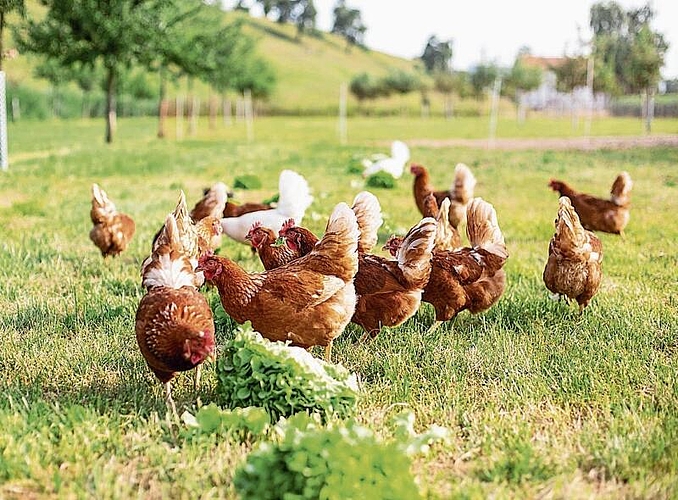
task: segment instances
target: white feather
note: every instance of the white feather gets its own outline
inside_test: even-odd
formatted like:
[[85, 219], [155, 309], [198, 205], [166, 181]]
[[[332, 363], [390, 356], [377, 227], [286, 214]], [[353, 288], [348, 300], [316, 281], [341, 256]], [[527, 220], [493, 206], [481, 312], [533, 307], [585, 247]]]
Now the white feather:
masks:
[[[410, 158], [410, 152], [408, 146], [401, 141], [393, 141], [391, 148], [391, 156], [379, 159], [366, 165], [363, 173], [363, 177], [367, 177], [380, 171], [384, 171], [390, 174], [396, 179], [401, 177], [403, 173], [406, 164]], [[363, 161], [363, 165], [367, 164]]]
[[299, 174], [290, 170], [282, 170], [279, 179], [279, 200], [275, 209], [250, 212], [237, 217], [222, 218], [221, 223], [224, 233], [231, 238], [242, 243], [247, 243], [245, 237], [255, 222], [259, 222], [262, 226], [273, 230], [276, 234], [284, 222], [290, 218], [294, 219], [296, 225], [300, 225], [307, 209], [313, 201], [307, 181]]

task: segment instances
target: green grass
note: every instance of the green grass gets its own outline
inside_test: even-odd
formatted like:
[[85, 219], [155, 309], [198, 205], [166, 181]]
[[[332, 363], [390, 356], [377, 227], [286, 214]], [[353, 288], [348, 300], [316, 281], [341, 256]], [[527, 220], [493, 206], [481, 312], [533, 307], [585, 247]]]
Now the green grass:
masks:
[[[361, 332], [352, 324], [335, 344], [334, 359], [361, 375], [365, 395], [360, 404], [359, 420], [378, 432], [401, 405], [412, 407], [422, 428], [434, 423], [451, 428], [452, 440], [415, 461], [414, 473], [429, 498], [573, 498], [671, 498], [678, 489], [678, 296], [677, 269], [678, 151], [674, 148], [579, 151], [518, 151], [412, 146], [412, 160], [428, 166], [436, 186], [448, 186], [456, 162], [467, 162], [478, 179], [476, 194], [494, 204], [509, 250], [507, 291], [495, 308], [474, 317], [465, 312], [430, 335], [426, 333], [434, 312], [428, 304], [401, 327], [383, 330], [372, 343], [354, 344]], [[162, 387], [145, 364], [134, 339], [134, 315], [141, 295], [138, 266], [149, 250], [151, 238], [183, 188], [191, 204], [217, 179], [232, 185], [235, 177], [252, 173], [262, 180], [261, 190], [237, 191], [239, 201], [262, 200], [276, 191], [278, 171], [291, 167], [306, 176], [316, 196], [305, 222], [320, 233], [334, 204], [351, 200], [363, 187], [361, 176], [347, 173], [353, 155], [387, 151], [391, 139], [485, 137], [487, 120], [349, 119], [349, 144], [338, 146], [334, 119], [258, 119], [253, 143], [248, 143], [243, 125], [209, 131], [203, 123], [196, 137], [156, 141], [154, 120], [121, 120], [114, 145], [103, 144], [103, 122], [23, 122], [9, 125], [11, 167], [0, 180], [0, 498], [81, 498], [235, 498], [231, 477], [252, 446], [229, 440], [185, 440], [169, 431]], [[581, 317], [573, 306], [550, 301], [541, 277], [557, 207], [557, 195], [545, 187], [550, 177], [560, 177], [593, 194], [606, 196], [615, 174], [627, 169], [634, 180], [632, 213], [625, 240], [602, 233], [604, 279], [600, 291]], [[127, 252], [105, 263], [88, 238], [91, 182], [99, 182], [120, 209], [136, 218], [138, 230]], [[375, 189], [385, 214], [380, 243], [392, 232], [402, 232], [420, 219], [411, 195], [411, 177], [406, 173], [393, 189]], [[498, 136], [577, 136], [569, 121], [529, 121], [521, 128], [500, 120]], [[174, 396], [181, 409], [212, 401], [215, 366], [206, 365], [200, 395], [193, 395], [191, 376], [178, 376]], [[595, 120], [594, 135], [638, 135], [639, 120]], [[247, 247], [227, 240], [219, 250], [252, 271], [262, 269]], [[677, 133], [677, 121], [657, 120], [655, 132]], [[221, 325], [216, 338], [220, 344], [232, 336], [229, 325]]]

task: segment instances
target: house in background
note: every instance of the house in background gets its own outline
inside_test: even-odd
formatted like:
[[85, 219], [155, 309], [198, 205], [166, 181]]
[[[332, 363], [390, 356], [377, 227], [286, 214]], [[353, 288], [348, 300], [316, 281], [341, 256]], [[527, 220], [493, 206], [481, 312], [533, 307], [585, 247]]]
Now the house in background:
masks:
[[542, 69], [542, 83], [537, 89], [521, 94], [519, 106], [524, 109], [545, 111], [551, 114], [562, 115], [591, 110], [596, 113], [605, 112], [608, 101], [607, 96], [603, 93], [597, 93], [593, 94], [589, 88], [585, 86], [575, 88], [571, 93], [559, 92], [557, 88], [557, 76], [555, 70], [566, 62], [567, 57], [540, 57], [528, 54], [521, 56], [521, 61], [526, 67]]

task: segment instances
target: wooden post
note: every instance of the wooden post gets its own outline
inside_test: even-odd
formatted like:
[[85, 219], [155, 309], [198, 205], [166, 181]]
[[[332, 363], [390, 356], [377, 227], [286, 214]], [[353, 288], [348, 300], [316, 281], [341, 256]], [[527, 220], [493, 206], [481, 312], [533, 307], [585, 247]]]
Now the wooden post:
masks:
[[200, 100], [197, 96], [193, 96], [191, 102], [191, 107], [189, 121], [189, 136], [195, 136], [197, 132], [197, 124], [198, 116], [200, 105]]
[[228, 126], [232, 125], [232, 105], [230, 100], [224, 95], [222, 103], [223, 112], [222, 110], [223, 118], [223, 122], [224, 126]]
[[338, 126], [338, 130], [339, 140], [341, 145], [345, 145], [347, 141], [347, 84], [346, 83], [341, 83], [339, 90], [339, 107]]
[[177, 96], [176, 101], [176, 110], [175, 108], [176, 116], [176, 139], [179, 140], [183, 137], [183, 131], [184, 125], [183, 123], [184, 105], [182, 97]]

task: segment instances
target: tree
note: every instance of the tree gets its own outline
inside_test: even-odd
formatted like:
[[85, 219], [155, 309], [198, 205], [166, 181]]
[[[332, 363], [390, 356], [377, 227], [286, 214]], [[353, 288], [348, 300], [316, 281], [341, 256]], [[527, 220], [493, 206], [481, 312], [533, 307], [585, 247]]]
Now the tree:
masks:
[[481, 98], [485, 90], [491, 86], [499, 75], [499, 68], [493, 63], [482, 63], [474, 68], [470, 75], [470, 81], [473, 91], [474, 96], [478, 99]]
[[25, 5], [24, 0], [0, 0], [0, 71], [2, 71], [2, 61], [4, 57], [4, 47], [3, 43], [4, 39], [4, 30], [6, 26], [6, 16], [10, 13], [16, 11], [21, 17], [25, 17]]
[[[593, 4], [590, 11], [590, 25], [593, 31], [593, 46], [596, 74], [594, 84], [597, 88], [614, 94], [634, 92], [638, 82], [633, 74], [628, 63], [632, 57], [636, 57], [636, 69], [638, 58], [642, 56], [646, 61], [645, 69], [652, 67], [657, 68], [651, 79], [659, 79], [659, 72], [663, 64], [667, 45], [662, 35], [654, 32], [650, 26], [655, 14], [649, 5], [625, 11], [615, 2]], [[642, 49], [634, 46], [638, 44], [643, 45]]]
[[453, 55], [452, 40], [444, 41], [439, 41], [435, 35], [432, 35], [427, 42], [423, 53], [420, 57], [424, 64], [428, 73], [441, 72], [451, 72], [451, 60]]
[[560, 66], [552, 68], [556, 74], [557, 86], [557, 90], [568, 93], [573, 91], [576, 87], [584, 87], [587, 83], [587, 66], [588, 62], [586, 57], [581, 56], [575, 57], [567, 57]]
[[601, 77], [607, 89], [615, 93], [643, 92], [645, 96], [645, 104], [644, 115], [648, 118], [646, 125], [649, 131], [651, 117], [650, 108], [651, 97], [660, 78], [660, 71], [664, 64], [664, 59], [668, 46], [662, 35], [653, 31], [650, 25], [655, 13], [649, 4], [626, 12], [614, 2], [593, 4], [590, 11], [590, 25], [594, 34], [593, 44], [597, 79]]
[[452, 95], [455, 90], [459, 93], [462, 83], [458, 75], [451, 72], [442, 71], [434, 72], [434, 88], [445, 96], [444, 103], [444, 109], [445, 117], [448, 119], [453, 116]]
[[87, 66], [102, 65], [105, 77], [106, 109], [106, 142], [112, 142], [116, 115], [116, 95], [118, 80], [123, 70], [148, 61], [148, 53], [168, 41], [162, 28], [168, 10], [173, 9], [180, 0], [111, 0], [104, 2], [93, 0], [42, 0], [48, 11], [40, 21], [29, 21], [25, 31], [18, 34], [18, 44], [24, 50], [44, 55], [68, 68], [80, 64]]
[[382, 82], [375, 79], [367, 73], [361, 73], [353, 78], [350, 83], [349, 88], [350, 92], [357, 98], [360, 103], [368, 99], [375, 99], [379, 97], [388, 95], [388, 90], [383, 87]]
[[668, 47], [662, 36], [654, 32], [645, 24], [635, 36], [625, 68], [624, 79], [629, 89], [633, 92], [644, 94], [644, 102], [643, 115], [645, 119], [645, 130], [650, 133], [653, 112], [652, 107], [652, 100], [660, 78], [660, 69], [663, 65], [665, 53]]
[[357, 9], [353, 9], [346, 6], [345, 0], [339, 0], [335, 6], [333, 11], [334, 17], [334, 22], [331, 31], [344, 37], [347, 43], [346, 52], [350, 51], [351, 47], [355, 45], [362, 46], [364, 35], [367, 29], [361, 18], [361, 12]]

